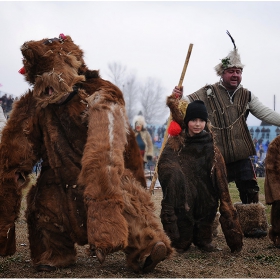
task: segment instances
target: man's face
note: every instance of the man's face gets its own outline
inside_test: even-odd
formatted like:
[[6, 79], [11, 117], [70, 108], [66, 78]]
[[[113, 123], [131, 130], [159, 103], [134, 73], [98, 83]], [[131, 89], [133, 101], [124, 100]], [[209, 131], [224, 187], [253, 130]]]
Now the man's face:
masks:
[[222, 75], [223, 82], [221, 83], [229, 90], [235, 90], [241, 82], [242, 78], [242, 69], [234, 67], [225, 69]]

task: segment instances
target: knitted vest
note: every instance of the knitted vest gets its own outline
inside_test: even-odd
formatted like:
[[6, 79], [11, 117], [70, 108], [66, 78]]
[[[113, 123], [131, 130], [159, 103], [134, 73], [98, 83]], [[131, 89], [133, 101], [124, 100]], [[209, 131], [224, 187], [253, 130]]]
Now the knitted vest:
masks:
[[232, 103], [230, 100], [228, 94], [225, 89], [217, 83], [213, 85], [207, 85], [189, 96], [190, 100], [193, 101], [199, 99], [204, 101], [207, 108], [212, 130], [215, 136], [216, 143], [224, 158], [226, 163], [229, 163], [248, 158], [250, 156], [256, 154], [256, 151], [247, 126], [246, 121], [246, 109], [247, 105], [250, 100], [250, 92], [242, 87], [236, 91]]

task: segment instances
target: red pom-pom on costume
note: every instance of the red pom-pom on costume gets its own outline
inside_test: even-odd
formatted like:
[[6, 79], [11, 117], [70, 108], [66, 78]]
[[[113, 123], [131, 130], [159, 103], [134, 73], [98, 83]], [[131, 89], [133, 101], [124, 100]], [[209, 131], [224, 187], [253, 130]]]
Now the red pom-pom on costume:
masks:
[[66, 37], [62, 32], [59, 36], [60, 39], [65, 40], [66, 38]]
[[25, 68], [23, 66], [18, 72], [21, 74], [25, 74]]
[[173, 121], [172, 120], [168, 128], [168, 134], [172, 136], [176, 136], [179, 135], [182, 130], [180, 126], [177, 122]]

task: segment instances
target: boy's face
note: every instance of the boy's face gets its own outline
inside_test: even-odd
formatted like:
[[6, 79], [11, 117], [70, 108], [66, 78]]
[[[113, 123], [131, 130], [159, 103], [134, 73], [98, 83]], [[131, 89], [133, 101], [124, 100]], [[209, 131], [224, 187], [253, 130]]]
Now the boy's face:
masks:
[[195, 118], [195, 119], [189, 121], [188, 124], [188, 131], [191, 137], [195, 135], [200, 133], [205, 127], [206, 123], [205, 121], [199, 118]]

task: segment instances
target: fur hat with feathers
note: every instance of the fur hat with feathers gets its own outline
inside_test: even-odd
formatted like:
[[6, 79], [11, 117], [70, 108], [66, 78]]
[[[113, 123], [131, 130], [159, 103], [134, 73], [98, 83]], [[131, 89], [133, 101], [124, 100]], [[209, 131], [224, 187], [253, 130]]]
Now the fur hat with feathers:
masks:
[[245, 65], [244, 66], [241, 62], [240, 56], [236, 47], [234, 39], [232, 37], [228, 31], [227, 32], [228, 36], [230, 37], [232, 42], [234, 46], [234, 48], [228, 55], [228, 56], [222, 59], [221, 58], [221, 63], [220, 63], [214, 68], [218, 76], [221, 76], [223, 73], [223, 71], [229, 68], [234, 67], [243, 69]]
[[145, 119], [142, 115], [138, 115], [134, 117], [133, 122], [134, 126], [136, 126], [136, 122], [137, 123], [141, 124], [143, 128], [146, 128], [146, 124]]

